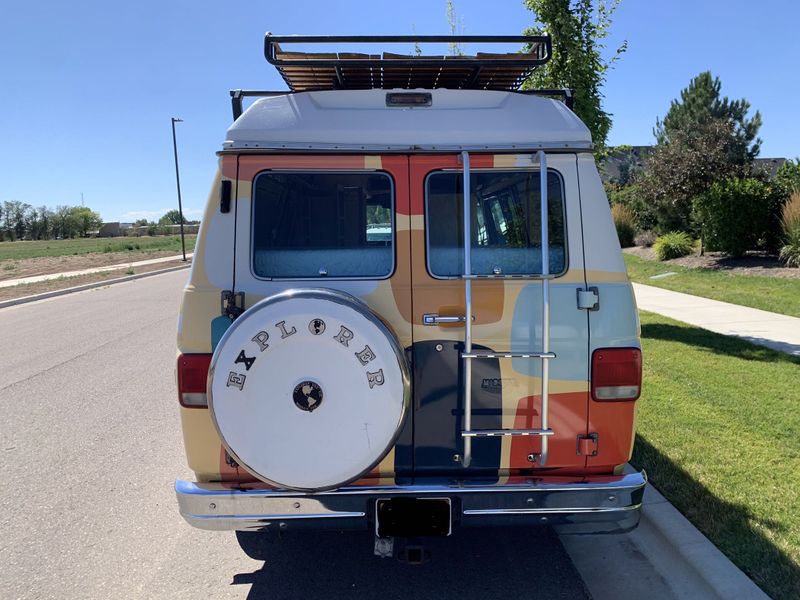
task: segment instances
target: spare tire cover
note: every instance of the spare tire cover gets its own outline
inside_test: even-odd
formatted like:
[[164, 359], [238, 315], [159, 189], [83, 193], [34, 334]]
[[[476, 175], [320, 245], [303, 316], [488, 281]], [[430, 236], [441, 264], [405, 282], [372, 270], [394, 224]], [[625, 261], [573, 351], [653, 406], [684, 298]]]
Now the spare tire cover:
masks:
[[340, 487], [368, 473], [391, 450], [404, 423], [410, 403], [410, 375], [404, 351], [386, 325], [360, 301], [346, 293], [324, 289], [292, 290], [264, 299], [242, 314], [225, 333], [215, 350], [209, 372], [208, 397], [212, 418], [225, 447], [234, 459], [256, 477], [275, 486], [308, 492]]

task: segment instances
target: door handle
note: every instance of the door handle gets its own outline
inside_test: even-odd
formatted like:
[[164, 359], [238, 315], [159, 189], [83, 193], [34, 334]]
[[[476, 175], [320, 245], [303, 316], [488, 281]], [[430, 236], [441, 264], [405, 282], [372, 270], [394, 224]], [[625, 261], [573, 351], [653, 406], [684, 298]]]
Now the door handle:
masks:
[[466, 321], [466, 316], [443, 316], [433, 313], [427, 313], [423, 315], [423, 325], [430, 326], [444, 324], [462, 323]]

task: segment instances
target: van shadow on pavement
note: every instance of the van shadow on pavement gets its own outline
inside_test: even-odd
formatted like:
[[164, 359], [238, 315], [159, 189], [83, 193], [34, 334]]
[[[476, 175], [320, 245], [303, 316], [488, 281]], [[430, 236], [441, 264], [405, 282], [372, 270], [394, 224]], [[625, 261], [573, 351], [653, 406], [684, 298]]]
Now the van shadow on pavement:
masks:
[[431, 549], [431, 559], [422, 565], [412, 566], [390, 558], [379, 558], [373, 555], [374, 536], [372, 532], [299, 532], [287, 534], [277, 541], [260, 534], [238, 535], [239, 543], [249, 556], [266, 561], [261, 569], [252, 573], [241, 573], [233, 577], [232, 585], [253, 584], [247, 599], [322, 598], [356, 597], [389, 599], [434, 598], [482, 599], [496, 597], [558, 598], [580, 600], [590, 598], [581, 579], [551, 528], [486, 528], [457, 530], [450, 538], [426, 539], [426, 547]]

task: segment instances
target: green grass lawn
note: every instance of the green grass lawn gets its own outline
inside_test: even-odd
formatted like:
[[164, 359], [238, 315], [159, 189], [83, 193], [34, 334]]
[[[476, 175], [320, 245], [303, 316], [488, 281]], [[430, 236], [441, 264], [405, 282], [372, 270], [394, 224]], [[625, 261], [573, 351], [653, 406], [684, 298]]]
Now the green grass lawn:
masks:
[[800, 359], [645, 312], [641, 313], [644, 360], [643, 395], [638, 407], [638, 432], [632, 463], [648, 472], [651, 482], [691, 521], [736, 564], [773, 598], [797, 598], [800, 584]]
[[[624, 257], [630, 279], [635, 282], [750, 307], [783, 314], [800, 318], [800, 279], [786, 279], [766, 277], [735, 275], [709, 269], [688, 268], [644, 259], [626, 253]], [[654, 275], [661, 274], [674, 271], [675, 275], [657, 279], [649, 279]]]
[[[137, 252], [162, 250], [181, 251], [181, 245], [180, 236], [157, 236], [153, 237], [86, 238], [57, 240], [0, 242], [0, 261], [7, 260], [18, 260], [37, 257], [51, 257], [92, 253], [125, 252]], [[196, 235], [185, 235], [187, 253], [194, 248]]]

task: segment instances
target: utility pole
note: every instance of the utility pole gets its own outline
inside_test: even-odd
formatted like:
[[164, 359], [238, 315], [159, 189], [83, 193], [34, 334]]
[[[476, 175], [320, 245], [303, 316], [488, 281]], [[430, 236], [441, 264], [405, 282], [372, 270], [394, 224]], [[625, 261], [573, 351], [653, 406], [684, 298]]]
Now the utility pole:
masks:
[[184, 219], [182, 209], [181, 190], [180, 185], [178, 161], [175, 124], [177, 122], [184, 122], [181, 118], [171, 118], [173, 143], [176, 177], [178, 201], [179, 212], [181, 241], [183, 258], [184, 263], [187, 260], [186, 257], [184, 231]]

